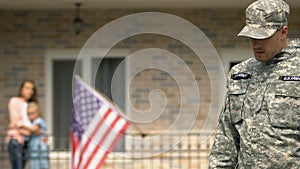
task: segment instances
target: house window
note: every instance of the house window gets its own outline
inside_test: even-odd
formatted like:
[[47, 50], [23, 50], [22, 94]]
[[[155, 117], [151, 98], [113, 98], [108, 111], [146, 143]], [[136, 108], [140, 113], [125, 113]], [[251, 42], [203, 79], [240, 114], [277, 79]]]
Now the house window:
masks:
[[[125, 110], [125, 68], [124, 64], [120, 64], [123, 60], [125, 58], [106, 58], [100, 61], [102, 62], [99, 65], [100, 59], [93, 59], [92, 63], [92, 67], [93, 71], [92, 72], [93, 76], [92, 80], [96, 80], [94, 82], [95, 88], [112, 100], [123, 110]], [[116, 145], [114, 149], [114, 151], [124, 151], [125, 149], [125, 144], [124, 139], [122, 136], [121, 138]], [[115, 94], [113, 99], [112, 94], [112, 80], [115, 72], [118, 66], [121, 66], [117, 69], [123, 74], [117, 77], [114, 81], [113, 90]]]
[[54, 148], [58, 150], [65, 150], [69, 149], [69, 140], [72, 112], [73, 105], [72, 100], [72, 80], [73, 72], [76, 61], [74, 60], [57, 60], [53, 62], [53, 102], [53, 128]]
[[230, 62], [230, 69], [234, 66], [240, 63], [242, 61], [232, 61], [234, 62]]
[[[67, 51], [50, 51], [46, 56], [46, 88], [45, 99], [46, 107], [45, 118], [48, 124], [49, 132], [53, 137], [51, 141], [54, 150], [69, 150], [70, 146], [70, 131], [73, 107], [72, 96], [72, 80], [74, 71], [74, 67], [76, 64], [76, 71], [87, 83], [92, 85], [104, 94], [109, 98], [114, 100], [117, 105], [124, 110], [126, 110], [125, 99], [125, 79], [126, 81], [125, 72], [125, 65], [118, 67], [128, 53], [122, 51], [117, 53], [116, 56], [105, 57], [102, 61], [99, 57], [91, 57], [82, 58], [79, 60], [73, 56], [77, 56], [74, 51], [69, 52]], [[115, 70], [117, 67], [122, 70], [123, 74], [118, 79], [114, 79], [116, 82], [117, 94], [112, 97], [111, 90], [111, 84]], [[113, 151], [124, 151], [125, 143], [122, 137]]]

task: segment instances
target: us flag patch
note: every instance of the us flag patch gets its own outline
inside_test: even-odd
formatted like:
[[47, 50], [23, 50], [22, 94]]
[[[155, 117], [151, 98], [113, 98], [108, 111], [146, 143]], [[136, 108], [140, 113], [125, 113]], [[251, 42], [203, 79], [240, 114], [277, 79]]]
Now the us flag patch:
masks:
[[300, 81], [300, 76], [281, 76], [280, 75], [279, 80], [286, 81]]

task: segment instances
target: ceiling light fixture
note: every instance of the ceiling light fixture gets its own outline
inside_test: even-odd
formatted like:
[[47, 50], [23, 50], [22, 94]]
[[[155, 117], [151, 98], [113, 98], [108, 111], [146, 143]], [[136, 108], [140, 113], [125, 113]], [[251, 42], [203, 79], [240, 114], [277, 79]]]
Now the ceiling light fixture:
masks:
[[80, 11], [81, 3], [79, 2], [77, 3], [75, 3], [76, 9], [76, 17], [73, 21], [75, 28], [75, 32], [78, 36], [80, 34], [83, 26], [83, 21], [80, 17]]

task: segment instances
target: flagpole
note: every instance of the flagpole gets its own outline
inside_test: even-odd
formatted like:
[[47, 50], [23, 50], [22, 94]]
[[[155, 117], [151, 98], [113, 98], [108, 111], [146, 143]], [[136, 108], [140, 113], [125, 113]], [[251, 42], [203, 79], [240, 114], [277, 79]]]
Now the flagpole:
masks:
[[[130, 122], [130, 126], [132, 126], [138, 133], [143, 138], [147, 136], [143, 130], [135, 124]], [[123, 112], [121, 108], [116, 104], [114, 104], [114, 102], [100, 91], [99, 92], [96, 88], [95, 90], [98, 92], [104, 97], [112, 104], [114, 105], [114, 106], [118, 111], [119, 112]], [[123, 116], [122, 117], [129, 121], [129, 119], [128, 119]], [[121, 116], [123, 113], [120, 113]]]
[[143, 131], [143, 130], [136, 125], [137, 124], [131, 123], [130, 124], [136, 131], [137, 129], [138, 134], [141, 135], [142, 138], [146, 137], [148, 135], [144, 132]]

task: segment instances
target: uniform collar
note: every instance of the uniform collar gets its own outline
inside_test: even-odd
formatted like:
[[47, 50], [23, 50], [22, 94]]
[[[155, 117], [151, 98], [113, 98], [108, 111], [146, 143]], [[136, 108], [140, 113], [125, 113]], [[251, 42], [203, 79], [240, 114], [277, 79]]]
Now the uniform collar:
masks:
[[295, 52], [296, 53], [300, 54], [300, 40], [298, 39], [289, 39], [289, 45], [278, 53], [278, 54], [275, 55], [274, 58], [269, 61], [263, 63], [267, 65], [276, 63], [286, 60], [295, 56], [296, 56]]

